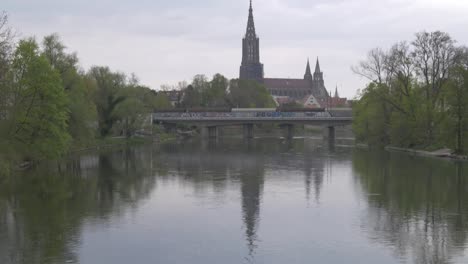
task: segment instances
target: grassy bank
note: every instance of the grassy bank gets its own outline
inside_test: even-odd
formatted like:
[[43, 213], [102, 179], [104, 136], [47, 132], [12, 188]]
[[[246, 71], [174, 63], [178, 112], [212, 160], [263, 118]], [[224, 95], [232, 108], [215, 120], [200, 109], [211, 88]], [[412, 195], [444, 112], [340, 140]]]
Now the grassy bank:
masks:
[[432, 148], [426, 149], [402, 148], [398, 147], [388, 146], [384, 149], [388, 151], [399, 152], [403, 152], [421, 156], [440, 158], [458, 160], [463, 160], [468, 161], [468, 156], [464, 155], [460, 155], [454, 154], [453, 155], [454, 151], [446, 148], [442, 148], [436, 149]]

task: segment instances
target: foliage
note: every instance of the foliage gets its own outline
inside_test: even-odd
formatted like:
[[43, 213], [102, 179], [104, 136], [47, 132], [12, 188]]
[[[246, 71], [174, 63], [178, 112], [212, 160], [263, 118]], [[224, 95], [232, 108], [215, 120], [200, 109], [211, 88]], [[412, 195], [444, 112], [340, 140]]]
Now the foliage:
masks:
[[32, 39], [21, 40], [14, 54], [11, 69], [11, 93], [7, 95], [10, 100], [10, 106], [7, 111], [7, 132], [6, 136], [11, 144], [15, 146], [23, 152], [26, 159], [36, 159], [41, 157], [52, 158], [58, 157], [66, 151], [70, 137], [67, 131], [67, 120], [68, 116], [67, 99], [62, 87], [59, 74], [54, 70], [45, 57], [39, 54], [39, 49], [37, 43]]
[[95, 66], [90, 69], [88, 76], [91, 80], [90, 84], [96, 91], [94, 102], [96, 106], [98, 115], [98, 128], [100, 136], [103, 137], [110, 135], [111, 130], [113, 126], [119, 119], [112, 113], [117, 106], [117, 105], [125, 100], [125, 97], [119, 92], [126, 87], [126, 78], [124, 74], [111, 72], [111, 70], [107, 67], [101, 67]]
[[[142, 128], [145, 123], [150, 123], [151, 119], [148, 120], [148, 116], [153, 110], [157, 108], [158, 104], [156, 100], [160, 100], [151, 89], [141, 86], [135, 86], [131, 85], [121, 90], [119, 95], [125, 98], [122, 102], [118, 104], [112, 113], [114, 119], [119, 120], [118, 125], [116, 128], [121, 131], [121, 134], [128, 138], [134, 135], [138, 129]], [[166, 106], [168, 102], [161, 102]]]
[[360, 96], [360, 100], [355, 104], [354, 111], [355, 118], [354, 127], [358, 140], [374, 144], [385, 145], [389, 144], [404, 147], [418, 148], [439, 147], [452, 147], [456, 152], [460, 153], [464, 151], [463, 146], [467, 128], [465, 119], [466, 113], [466, 75], [468, 55], [465, 48], [455, 46], [455, 42], [448, 34], [437, 31], [432, 33], [424, 32], [416, 34], [416, 39], [410, 44], [403, 42], [395, 44], [388, 52], [378, 48], [370, 51], [366, 60], [360, 63], [357, 67], [353, 67], [354, 72], [367, 78], [370, 82]]
[[[10, 170], [12, 164], [16, 166], [32, 161], [57, 158], [73, 149], [79, 149], [97, 143], [96, 139], [117, 136], [131, 137], [140, 132], [152, 131], [149, 113], [158, 109], [170, 109], [172, 105], [166, 93], [155, 91], [138, 83], [138, 79], [133, 73], [129, 76], [112, 70], [105, 66], [94, 66], [86, 71], [82, 70], [76, 53], [70, 52], [57, 34], [47, 35], [42, 41], [40, 45], [32, 38], [20, 40], [16, 43], [15, 35], [8, 25], [8, 18], [4, 12], [0, 15], [0, 173]], [[181, 102], [176, 102], [177, 106], [190, 108], [203, 107], [214, 108], [237, 107], [275, 107], [274, 101], [263, 85], [253, 81], [231, 80], [217, 73], [210, 81], [205, 75], [196, 75], [190, 85], [181, 81], [175, 88], [180, 91]], [[172, 88], [165, 85], [163, 90]]]
[[265, 86], [255, 81], [234, 79], [230, 83], [230, 93], [229, 100], [232, 107], [243, 108], [266, 108], [275, 107], [274, 101], [270, 94], [265, 87]]
[[206, 107], [227, 107], [227, 100], [228, 80], [223, 76], [219, 74], [216, 74], [211, 81], [208, 81], [207, 77], [203, 75], [196, 75], [193, 80], [191, 84], [187, 86], [184, 90], [184, 96], [182, 102], [182, 106], [187, 108]]
[[86, 73], [80, 69], [78, 58], [75, 53], [69, 53], [57, 34], [53, 34], [45, 37], [39, 46], [33, 38], [20, 40], [15, 46], [13, 32], [8, 26], [7, 17], [3, 12], [0, 17], [0, 175], [9, 172], [11, 165], [18, 166], [24, 162], [58, 158], [69, 151], [70, 147], [77, 148], [88, 146], [96, 143], [96, 135], [103, 137], [125, 134], [129, 138], [145, 125], [151, 125], [147, 117], [154, 109], [171, 107], [169, 100], [163, 93], [157, 93], [149, 88], [139, 85], [137, 77], [132, 74], [129, 78], [124, 74], [112, 71], [107, 67], [93, 67]]
[[95, 66], [89, 71], [88, 76], [90, 79], [90, 84], [96, 92], [94, 100], [97, 108], [98, 118], [98, 127], [101, 138], [112, 134], [117, 135], [125, 135], [127, 138], [133, 136], [145, 123], [149, 125], [148, 114], [157, 109], [166, 109], [171, 107], [170, 102], [164, 94], [159, 94], [147, 87], [139, 85], [135, 77], [128, 79], [123, 73], [113, 72], [107, 67], [99, 67]]
[[229, 81], [228, 79], [220, 74], [215, 74], [210, 82], [204, 75], [196, 75], [193, 80], [194, 81], [183, 90], [184, 94], [182, 102], [182, 106], [186, 108], [194, 108], [198, 107], [217, 108], [225, 107], [246, 108], [252, 107], [257, 108], [262, 108], [275, 107], [274, 101], [270, 94], [263, 85], [255, 81], [233, 79]]
[[449, 83], [448, 88], [445, 92], [446, 106], [447, 104], [446, 115], [443, 125], [445, 134], [444, 137], [448, 138], [448, 144], [453, 147], [456, 153], [464, 153], [467, 143], [465, 139], [467, 137], [468, 127], [468, 70], [463, 67], [457, 67], [452, 70], [452, 77]]
[[84, 74], [80, 73], [78, 67], [78, 59], [76, 54], [68, 54], [64, 52], [66, 48], [60, 41], [58, 35], [54, 34], [44, 38], [43, 43], [43, 54], [48, 60], [52, 67], [60, 73], [62, 84], [68, 98], [69, 115], [70, 114], [68, 121], [69, 132], [72, 137], [75, 146], [83, 145], [90, 142], [94, 137], [95, 133], [96, 107], [92, 100], [94, 92], [86, 83]]

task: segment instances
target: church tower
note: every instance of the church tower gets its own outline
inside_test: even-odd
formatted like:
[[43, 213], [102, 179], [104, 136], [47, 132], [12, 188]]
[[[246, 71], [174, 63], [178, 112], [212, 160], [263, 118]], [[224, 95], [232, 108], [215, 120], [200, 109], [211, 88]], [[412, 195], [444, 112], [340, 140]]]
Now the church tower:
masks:
[[340, 98], [339, 95], [338, 90], [338, 86], [336, 86], [336, 88], [334, 98]]
[[313, 81], [313, 77], [311, 71], [309, 59], [307, 61], [306, 71], [304, 76], [304, 80], [307, 80], [311, 82]]
[[313, 80], [312, 85], [313, 89], [319, 98], [320, 97], [324, 98], [331, 97], [331, 95], [329, 95], [325, 87], [324, 82], [323, 76], [323, 72], [321, 72], [320, 66], [318, 58], [317, 58], [315, 70], [313, 76]]
[[260, 56], [259, 39], [256, 34], [253, 15], [252, 0], [250, 0], [250, 4], [248, 20], [246, 34], [242, 41], [242, 62], [240, 68], [240, 79], [251, 80], [263, 81], [263, 64], [260, 63]]
[[314, 80], [318, 82], [321, 82], [323, 86], [324, 83], [323, 76], [323, 74], [320, 69], [320, 66], [318, 58], [317, 57], [316, 65], [314, 73]]

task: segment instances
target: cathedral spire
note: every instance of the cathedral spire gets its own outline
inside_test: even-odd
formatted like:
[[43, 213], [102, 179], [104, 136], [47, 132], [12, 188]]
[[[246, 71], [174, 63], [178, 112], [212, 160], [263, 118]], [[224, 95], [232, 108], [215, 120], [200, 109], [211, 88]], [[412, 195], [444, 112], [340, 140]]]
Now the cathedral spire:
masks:
[[260, 50], [259, 39], [256, 34], [254, 20], [252, 4], [252, 0], [250, 0], [249, 12], [246, 32], [245, 36], [242, 41], [242, 61], [240, 71], [240, 79], [245, 79], [263, 81], [263, 65], [260, 61]]
[[252, 0], [250, 0], [250, 3], [248, 20], [246, 34], [246, 38], [251, 38], [255, 39], [256, 37], [255, 26], [254, 21], [252, 4]]
[[316, 66], [315, 69], [315, 73], [320, 73], [321, 72], [320, 67], [319, 60], [317, 56]]
[[307, 60], [307, 64], [305, 73], [304, 78], [306, 80], [312, 80], [312, 75], [310, 66], [309, 57]]
[[334, 96], [335, 98], [339, 98], [338, 90], [338, 86], [336, 85], [335, 95]]

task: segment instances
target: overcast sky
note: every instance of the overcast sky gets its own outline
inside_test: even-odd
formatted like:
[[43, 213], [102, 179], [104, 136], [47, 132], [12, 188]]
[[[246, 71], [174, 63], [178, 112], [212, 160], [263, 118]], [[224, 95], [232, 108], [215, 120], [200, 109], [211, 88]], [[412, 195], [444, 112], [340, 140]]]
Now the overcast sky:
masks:
[[[2, 0], [1, 8], [9, 13], [11, 25], [25, 37], [34, 35], [39, 38], [51, 33], [58, 33], [69, 49], [77, 52], [82, 66], [86, 69], [93, 65], [106, 65], [116, 70], [128, 73], [136, 73], [142, 83], [156, 89], [162, 84], [174, 84], [183, 80], [190, 81], [195, 74], [204, 74], [210, 76], [218, 72], [230, 78], [237, 78], [241, 59], [241, 39], [245, 31], [248, 12], [248, 0], [132, 0]], [[260, 36], [261, 60], [264, 64], [266, 77], [280, 77], [303, 78], [307, 56], [314, 60], [319, 57], [327, 88], [331, 91], [338, 84], [342, 96], [353, 97], [365, 82], [351, 72], [350, 67], [365, 57], [368, 50], [375, 47], [387, 48], [397, 41], [412, 40], [415, 32], [439, 30], [446, 31], [461, 44], [468, 45], [468, 0], [253, 0], [256, 33]]]

